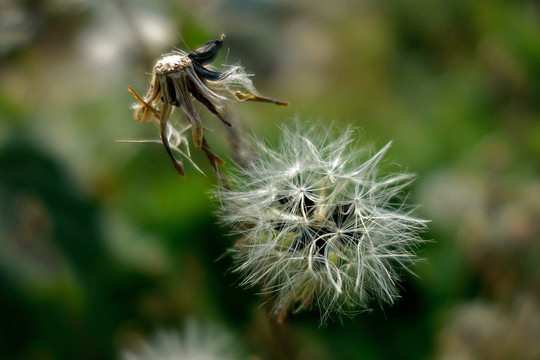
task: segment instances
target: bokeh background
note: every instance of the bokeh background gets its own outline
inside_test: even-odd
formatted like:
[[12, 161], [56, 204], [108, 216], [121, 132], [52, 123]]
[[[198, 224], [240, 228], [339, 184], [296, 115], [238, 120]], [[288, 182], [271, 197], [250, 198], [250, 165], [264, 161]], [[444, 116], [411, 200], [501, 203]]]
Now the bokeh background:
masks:
[[[139, 0], [0, 0], [0, 359], [114, 359], [160, 328], [180, 328], [187, 318], [198, 318], [229, 330], [243, 354], [259, 359], [540, 359], [540, 5], [535, 1], [329, 1], [241, 0], [237, 1]], [[126, 86], [145, 94], [154, 60], [174, 47], [193, 49], [225, 32], [225, 46], [215, 64], [243, 64], [261, 93], [291, 102], [289, 109], [254, 103], [235, 104], [230, 108], [237, 126], [275, 142], [280, 124], [291, 123], [295, 117], [340, 125], [349, 123], [361, 129], [361, 143], [379, 147], [393, 139], [390, 160], [419, 175], [408, 199], [421, 205], [418, 215], [432, 221], [419, 255], [427, 260], [413, 268], [418, 277], [404, 275], [402, 298], [394, 307], [374, 307], [374, 311], [319, 327], [317, 313], [305, 312], [289, 317], [286, 347], [279, 344], [255, 290], [238, 289], [237, 276], [227, 271], [231, 260], [220, 257], [234, 241], [216, 222], [215, 207], [207, 195], [216, 181], [201, 151], [191, 150], [207, 177], [186, 164], [187, 180], [179, 179], [161, 145], [115, 142], [121, 139], [158, 139], [158, 130], [151, 124], [135, 124], [130, 106], [134, 102]], [[213, 130], [208, 139], [224, 159], [232, 157], [222, 124], [201, 107], [204, 123]]]

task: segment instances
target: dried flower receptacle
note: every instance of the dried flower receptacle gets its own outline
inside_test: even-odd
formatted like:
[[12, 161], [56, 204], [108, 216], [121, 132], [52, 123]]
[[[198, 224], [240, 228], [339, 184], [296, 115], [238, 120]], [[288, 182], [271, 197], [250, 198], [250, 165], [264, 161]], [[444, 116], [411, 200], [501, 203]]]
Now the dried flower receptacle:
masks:
[[201, 47], [188, 53], [178, 50], [164, 56], [158, 60], [154, 67], [150, 87], [144, 99], [132, 89], [127, 87], [137, 101], [134, 116], [137, 122], [146, 122], [154, 120], [159, 123], [161, 140], [176, 169], [181, 176], [185, 177], [182, 163], [174, 157], [168, 139], [169, 119], [175, 107], [180, 108], [186, 116], [191, 126], [193, 143], [197, 147], [202, 149], [208, 158], [215, 172], [219, 172], [219, 165], [225, 162], [213, 153], [204, 135], [204, 127], [192, 101], [192, 97], [201, 103], [227, 126], [233, 126], [224, 117], [232, 100], [242, 101], [249, 100], [263, 102], [267, 102], [286, 107], [288, 103], [259, 95], [242, 67], [233, 65], [223, 72], [217, 72], [205, 67], [215, 59], [223, 44], [225, 38], [223, 34], [220, 39], [207, 42]]

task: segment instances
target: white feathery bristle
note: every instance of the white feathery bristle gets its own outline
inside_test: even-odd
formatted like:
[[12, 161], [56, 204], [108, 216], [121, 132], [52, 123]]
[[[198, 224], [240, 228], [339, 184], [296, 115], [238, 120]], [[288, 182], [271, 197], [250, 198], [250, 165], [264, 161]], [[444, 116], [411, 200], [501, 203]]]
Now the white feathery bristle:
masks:
[[418, 260], [413, 250], [423, 241], [419, 234], [426, 228], [426, 221], [412, 216], [413, 207], [406, 204], [402, 195], [404, 188], [413, 180], [410, 174], [395, 174], [384, 177], [378, 175], [380, 162], [390, 147], [391, 142], [371, 156], [364, 150], [355, 148], [353, 129], [347, 128], [333, 139], [331, 131], [320, 126], [305, 127], [298, 122], [293, 129], [283, 127], [280, 145], [274, 151], [263, 140], [255, 140], [255, 153], [250, 164], [230, 175], [229, 180], [232, 190], [221, 188], [217, 192], [221, 207], [220, 214], [223, 222], [231, 226], [234, 232], [242, 236], [242, 241], [232, 250], [235, 270], [243, 276], [242, 286], [261, 286], [263, 292], [273, 294], [275, 299], [275, 314], [282, 319], [291, 308], [300, 309], [310, 307], [319, 308], [322, 323], [333, 314], [352, 314], [369, 308], [373, 301], [391, 303], [399, 296], [397, 288], [400, 272]]

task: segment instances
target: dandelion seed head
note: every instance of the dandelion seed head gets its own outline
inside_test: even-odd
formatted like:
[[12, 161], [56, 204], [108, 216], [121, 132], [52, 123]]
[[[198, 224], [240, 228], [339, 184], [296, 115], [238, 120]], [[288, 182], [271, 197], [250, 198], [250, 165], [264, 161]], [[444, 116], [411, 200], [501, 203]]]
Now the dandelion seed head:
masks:
[[233, 335], [224, 329], [213, 324], [201, 322], [191, 317], [185, 324], [181, 332], [173, 330], [160, 330], [154, 336], [140, 344], [139, 349], [128, 350], [124, 350], [121, 357], [122, 360], [226, 360], [236, 360], [244, 358], [239, 350], [239, 345]]
[[390, 143], [373, 155], [355, 147], [353, 129], [347, 128], [334, 138], [325, 127], [310, 125], [307, 129], [298, 122], [293, 128], [282, 128], [282, 137], [278, 150], [274, 150], [261, 140], [255, 140], [255, 154], [248, 166], [239, 169], [228, 177], [232, 190], [219, 189], [217, 193], [221, 207], [220, 212], [223, 222], [231, 226], [242, 238], [231, 251], [234, 259], [234, 270], [242, 275], [241, 286], [259, 286], [264, 293], [272, 294], [275, 300], [274, 315], [281, 320], [291, 311], [317, 307], [323, 322], [332, 315], [350, 315], [370, 308], [373, 302], [392, 303], [399, 297], [398, 288], [400, 273], [418, 260], [414, 250], [423, 241], [419, 235], [425, 228], [427, 222], [413, 216], [414, 207], [405, 203], [404, 189], [414, 178], [408, 174], [379, 175], [380, 162], [389, 148]]
[[[218, 71], [210, 65], [216, 58], [226, 36], [222, 35], [219, 39], [209, 41], [202, 46], [188, 53], [180, 50], [162, 56], [156, 63], [153, 69], [150, 87], [146, 95], [142, 97], [132, 89], [127, 87], [138, 102], [133, 106], [134, 112], [134, 117], [137, 122], [155, 121], [160, 126], [160, 139], [180, 176], [185, 177], [182, 162], [174, 157], [166, 132], [169, 127], [169, 119], [175, 108], [179, 108], [185, 116], [191, 129], [193, 145], [198, 148], [202, 149], [212, 165], [214, 172], [220, 173], [219, 166], [224, 164], [223, 160], [213, 153], [204, 135], [205, 127], [194, 104], [195, 100], [202, 104], [228, 127], [233, 125], [225, 118], [231, 102], [248, 100], [272, 103], [282, 106], [288, 106], [288, 103], [259, 95], [242, 66], [228, 66], [225, 71]], [[190, 154], [187, 149], [183, 155]], [[187, 146], [187, 141], [181, 143]], [[188, 155], [187, 159], [192, 162]]]

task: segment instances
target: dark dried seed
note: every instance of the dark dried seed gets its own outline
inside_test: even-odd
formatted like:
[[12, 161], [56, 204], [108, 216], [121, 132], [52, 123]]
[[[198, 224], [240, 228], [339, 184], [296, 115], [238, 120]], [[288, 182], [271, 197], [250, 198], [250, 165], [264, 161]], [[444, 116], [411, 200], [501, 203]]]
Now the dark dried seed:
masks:
[[195, 85], [190, 81], [188, 81], [187, 84], [188, 90], [192, 95], [192, 96], [200, 102], [207, 107], [210, 112], [218, 117], [226, 126], [230, 127], [233, 125], [225, 119], [217, 110], [214, 106], [212, 102], [205, 97], [200, 93]]
[[[170, 103], [175, 106], [179, 106], [178, 107], [181, 105], [177, 96], [175, 89], [173, 80], [171, 78], [167, 77], [166, 80], [168, 90], [171, 101]], [[162, 96], [162, 100], [163, 102], [163, 98]]]
[[220, 39], [216, 40], [209, 41], [202, 46], [195, 50], [191, 51], [188, 55], [189, 58], [197, 62], [202, 65], [210, 63], [215, 59], [219, 51], [223, 44], [223, 41], [225, 37], [223, 34]]
[[196, 62], [192, 63], [196, 73], [202, 78], [207, 79], [205, 80], [215, 81], [220, 80], [226, 77], [225, 73], [221, 73], [212, 71], [207, 69], [203, 66]]

